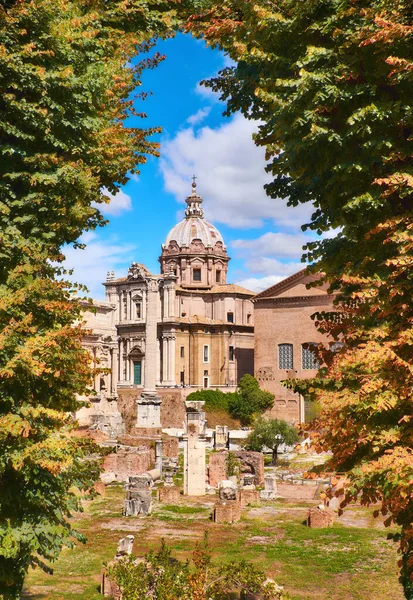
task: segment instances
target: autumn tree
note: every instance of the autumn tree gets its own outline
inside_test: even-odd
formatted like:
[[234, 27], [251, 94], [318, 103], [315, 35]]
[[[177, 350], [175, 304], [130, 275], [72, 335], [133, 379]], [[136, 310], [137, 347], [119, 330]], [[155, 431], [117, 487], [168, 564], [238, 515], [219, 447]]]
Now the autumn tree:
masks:
[[[0, 4], [0, 230], [0, 598], [19, 598], [28, 567], [38, 565], [46, 570], [72, 536], [79, 538], [67, 519], [81, 505], [74, 489], [88, 491], [100, 468], [87, 460], [87, 443], [70, 435], [75, 411], [80, 407], [76, 395], [86, 393], [91, 374], [88, 355], [81, 347], [81, 312], [74, 287], [64, 281], [64, 274], [58, 266], [63, 244], [75, 243], [82, 232], [105, 223], [96, 205], [108, 200], [105, 189], [114, 194], [148, 154], [158, 154], [157, 144], [148, 139], [155, 130], [138, 127], [142, 114], [133, 111], [131, 92], [141, 84], [140, 75], [145, 68], [153, 68], [162, 57], [148, 55], [155, 36], [166, 34], [174, 24], [173, 2], [130, 0], [3, 0]], [[133, 117], [135, 127], [126, 126], [126, 118]]]
[[278, 448], [283, 444], [291, 446], [297, 443], [299, 438], [297, 428], [288, 424], [285, 420], [277, 419], [271, 419], [263, 417], [254, 420], [253, 429], [245, 441], [245, 447], [249, 450], [261, 452], [265, 448], [272, 450], [272, 464], [275, 465], [278, 457]]
[[187, 28], [213, 45], [222, 47], [236, 63], [207, 83], [227, 101], [227, 115], [240, 110], [245, 117], [257, 120], [256, 144], [266, 147], [267, 168], [274, 178], [265, 188], [270, 197], [286, 199], [291, 206], [310, 202], [313, 208], [312, 220], [303, 227], [327, 236], [307, 244], [304, 258], [329, 282], [338, 302], [335, 314], [317, 314], [315, 323], [338, 344], [318, 348], [322, 368], [316, 381], [296, 384], [296, 390], [319, 401], [324, 409], [314, 425], [318, 428], [317, 448], [333, 450], [332, 466], [339, 470], [347, 469], [349, 482], [344, 502], [359, 498], [366, 504], [379, 502], [387, 523], [400, 525], [401, 575], [406, 597], [413, 598], [413, 518], [412, 395], [412, 289], [413, 169], [412, 160], [413, 4], [399, 0], [309, 0], [301, 3], [294, 0], [225, 0], [208, 2], [187, 20]]

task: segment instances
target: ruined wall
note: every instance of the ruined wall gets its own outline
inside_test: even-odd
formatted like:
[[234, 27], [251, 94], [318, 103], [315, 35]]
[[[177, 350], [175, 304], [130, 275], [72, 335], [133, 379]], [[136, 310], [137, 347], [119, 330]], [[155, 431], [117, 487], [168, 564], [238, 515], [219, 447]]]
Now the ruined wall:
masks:
[[161, 407], [161, 424], [163, 428], [183, 428], [185, 420], [185, 395], [182, 389], [178, 388], [174, 388], [170, 389], [157, 389], [158, 393], [162, 400]]
[[126, 482], [130, 476], [142, 474], [150, 470], [154, 461], [154, 452], [152, 448], [144, 447], [126, 447], [123, 449], [119, 449], [116, 453], [110, 454], [105, 457], [103, 465], [104, 469], [101, 479], [106, 482], [115, 481]]

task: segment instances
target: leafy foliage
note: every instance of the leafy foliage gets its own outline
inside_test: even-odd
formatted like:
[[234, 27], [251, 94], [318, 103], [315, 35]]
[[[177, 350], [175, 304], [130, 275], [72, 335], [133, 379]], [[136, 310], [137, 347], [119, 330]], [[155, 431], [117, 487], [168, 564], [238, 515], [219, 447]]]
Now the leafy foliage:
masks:
[[400, 541], [402, 579], [407, 597], [413, 597], [413, 463], [411, 450], [412, 430], [412, 302], [413, 167], [412, 158], [413, 4], [402, 0], [310, 0], [305, 2], [261, 0], [226, 0], [208, 3], [187, 21], [187, 29], [226, 50], [237, 65], [226, 69], [207, 84], [227, 99], [227, 114], [237, 111], [260, 122], [255, 142], [265, 147], [269, 170], [274, 180], [265, 187], [272, 198], [287, 198], [290, 205], [312, 202], [314, 209], [308, 228], [319, 234], [338, 227], [338, 234], [307, 244], [305, 258], [322, 274], [337, 296], [337, 312], [316, 315], [317, 327], [345, 345], [339, 353], [327, 345], [319, 350], [319, 359], [325, 364], [314, 382], [296, 383], [296, 390], [320, 402], [324, 410], [316, 422], [319, 449], [333, 449], [333, 465], [338, 469], [350, 469], [346, 502], [360, 496], [363, 503], [382, 502], [381, 513], [387, 515], [387, 524], [396, 523], [402, 527]]
[[262, 413], [269, 409], [273, 406], [274, 395], [269, 392], [260, 389], [258, 381], [253, 376], [246, 374], [240, 380], [236, 392], [229, 392], [225, 393], [220, 390], [199, 390], [188, 395], [187, 400], [194, 400], [205, 401], [205, 408], [211, 410], [223, 410], [229, 413], [233, 417], [240, 420], [242, 425], [247, 425], [252, 422], [254, 414]]
[[299, 439], [297, 429], [289, 424], [284, 420], [261, 418], [256, 419], [252, 432], [248, 436], [245, 442], [245, 446], [248, 450], [261, 451], [266, 447], [272, 450], [273, 454], [273, 464], [275, 464], [277, 459], [278, 447], [284, 443], [288, 446], [294, 445]]
[[191, 392], [187, 397], [188, 401], [205, 401], [205, 409], [210, 410], [223, 410], [227, 412], [229, 411], [229, 403], [230, 393], [225, 393], [218, 389], [214, 390], [210, 389], [206, 389], [202, 390], [198, 390], [195, 392]]
[[143, 598], [153, 598], [153, 600], [174, 600], [178, 598], [185, 600], [223, 600], [233, 598], [234, 592], [251, 593], [261, 593], [263, 600], [287, 600], [288, 596], [284, 593], [282, 588], [266, 578], [265, 574], [254, 566], [244, 561], [228, 563], [217, 566], [213, 564], [206, 536], [203, 543], [197, 543], [192, 556], [192, 565], [188, 562], [181, 562], [171, 556], [171, 551], [163, 539], [160, 550], [148, 554], [143, 562], [138, 561], [132, 556], [114, 563], [109, 570], [109, 575], [120, 587], [124, 600], [137, 600]]
[[[153, 36], [167, 31], [174, 21], [171, 3], [136, 0], [10, 0], [0, 4], [0, 79], [1, 83], [0, 174], [0, 514], [0, 598], [19, 598], [25, 574], [30, 565], [49, 569], [45, 561], [53, 561], [71, 536], [81, 539], [66, 519], [81, 506], [77, 490], [87, 491], [99, 475], [99, 466], [86, 460], [91, 447], [71, 434], [74, 424], [72, 415], [80, 406], [76, 395], [85, 393], [92, 374], [88, 355], [82, 348], [81, 310], [75, 295], [78, 290], [62, 280], [63, 270], [51, 265], [62, 261], [61, 246], [75, 242], [82, 232], [105, 223], [96, 205], [109, 200], [104, 188], [114, 194], [148, 154], [157, 154], [157, 145], [147, 138], [157, 130], [125, 126], [125, 118], [133, 116], [136, 124], [144, 114], [133, 113], [130, 94], [139, 83], [142, 70], [156, 66], [162, 56], [148, 57]], [[131, 58], [140, 54], [136, 68], [130, 66]]]
[[246, 374], [240, 379], [237, 391], [229, 398], [229, 410], [231, 415], [239, 419], [243, 425], [249, 425], [252, 421], [255, 414], [262, 413], [273, 407], [274, 395], [267, 391], [260, 389], [258, 381], [253, 376]]

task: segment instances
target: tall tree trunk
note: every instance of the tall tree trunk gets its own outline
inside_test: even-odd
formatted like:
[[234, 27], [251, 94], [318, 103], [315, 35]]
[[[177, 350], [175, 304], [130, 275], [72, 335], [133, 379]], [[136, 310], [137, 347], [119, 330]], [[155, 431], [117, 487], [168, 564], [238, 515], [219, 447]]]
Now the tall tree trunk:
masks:
[[272, 450], [272, 465], [275, 465], [277, 461], [278, 455], [278, 446], [275, 446]]

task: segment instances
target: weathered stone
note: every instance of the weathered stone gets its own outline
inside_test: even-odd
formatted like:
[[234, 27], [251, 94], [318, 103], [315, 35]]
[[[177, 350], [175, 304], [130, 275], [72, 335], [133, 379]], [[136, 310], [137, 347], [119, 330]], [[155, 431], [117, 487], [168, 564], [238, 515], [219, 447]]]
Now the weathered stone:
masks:
[[[106, 568], [102, 570], [101, 577], [100, 593], [104, 596], [112, 598], [114, 600], [121, 600], [122, 598], [121, 590], [117, 584], [109, 578], [108, 571]], [[116, 553], [115, 559], [109, 563], [109, 567], [125, 557], [130, 555], [133, 549], [134, 537], [133, 535], [129, 535], [119, 540]]]
[[126, 537], [119, 540], [116, 553], [116, 557], [126, 556], [131, 554], [133, 549], [134, 537], [133, 535], [127, 535]]
[[325, 508], [322, 504], [318, 508], [310, 508], [307, 515], [307, 526], [313, 528], [321, 528], [330, 527], [334, 524], [335, 515], [334, 511], [329, 508]]
[[181, 497], [180, 495], [180, 491], [179, 487], [175, 486], [166, 486], [158, 488], [158, 497], [159, 501], [164, 503], [171, 504], [175, 504], [179, 502]]
[[153, 479], [148, 473], [138, 476], [133, 476], [129, 478], [129, 483], [124, 487], [127, 491], [123, 512], [124, 516], [146, 516], [151, 514], [152, 508], [152, 491], [151, 491]]
[[236, 500], [238, 491], [236, 484], [229, 480], [225, 479], [220, 482], [218, 486], [219, 498], [223, 501]]
[[255, 480], [255, 476], [251, 473], [245, 473], [242, 478], [242, 487], [245, 489], [255, 489], [254, 480]]
[[278, 495], [277, 492], [277, 484], [275, 475], [265, 475], [264, 482], [265, 488], [260, 495], [262, 499], [268, 500], [272, 500], [276, 499]]
[[215, 434], [214, 445], [215, 449], [218, 449], [227, 448], [228, 444], [228, 427], [226, 426], [217, 425], [215, 428]]
[[179, 447], [178, 440], [176, 437], [166, 436], [163, 439], [163, 448], [162, 452], [164, 457], [169, 458], [178, 458], [179, 452]]
[[256, 505], [260, 504], [260, 491], [253, 489], [248, 489], [242, 488], [239, 492], [238, 498], [240, 502], [241, 508], [245, 507], [252, 504]]
[[129, 477], [133, 475], [146, 472], [150, 469], [152, 460], [152, 454], [150, 448], [144, 447], [121, 447], [114, 453], [106, 456], [103, 463], [104, 471], [102, 478], [106, 484], [115, 481], [127, 482]]
[[229, 501], [219, 501], [215, 504], [213, 514], [213, 521], [217, 523], [234, 523], [239, 521], [241, 517], [241, 506], [239, 501], [235, 500]]
[[252, 473], [254, 476], [254, 484], [258, 486], [264, 484], [264, 458], [262, 452], [244, 451], [237, 451], [233, 453], [240, 461], [241, 475], [248, 473]]
[[184, 494], [192, 496], [205, 495], [206, 485], [206, 441], [204, 433], [205, 431], [205, 414], [202, 410], [204, 402], [187, 402], [186, 425], [186, 433], [184, 436]]
[[209, 455], [208, 475], [209, 485], [212, 487], [216, 488], [221, 480], [226, 479], [226, 461], [228, 453], [226, 452], [217, 452]]

